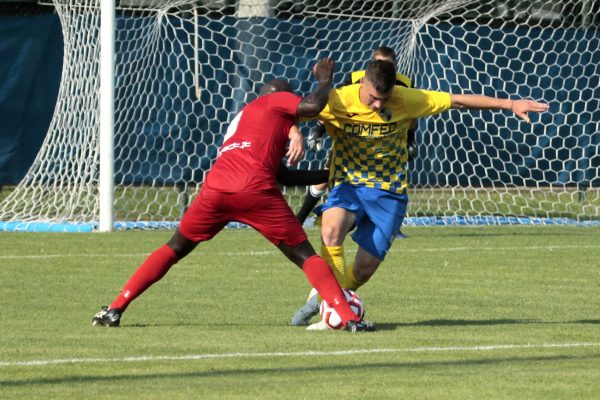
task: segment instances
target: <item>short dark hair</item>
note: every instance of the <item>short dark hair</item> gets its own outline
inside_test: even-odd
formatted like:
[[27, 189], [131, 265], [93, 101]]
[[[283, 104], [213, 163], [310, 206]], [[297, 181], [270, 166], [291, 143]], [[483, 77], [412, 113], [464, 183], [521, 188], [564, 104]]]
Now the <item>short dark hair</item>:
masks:
[[369, 62], [369, 63], [365, 72], [365, 77], [373, 86], [378, 93], [387, 93], [392, 90], [396, 82], [396, 73], [394, 65], [387, 61], [377, 60]]
[[397, 59], [395, 51], [391, 48], [386, 46], [380, 46], [375, 49], [372, 54], [372, 60], [376, 55], [380, 55], [384, 57], [392, 60], [395, 64], [397, 63]]
[[284, 91], [294, 93], [290, 85], [286, 80], [282, 79], [273, 79], [265, 84], [259, 91], [259, 96], [261, 96], [277, 92]]

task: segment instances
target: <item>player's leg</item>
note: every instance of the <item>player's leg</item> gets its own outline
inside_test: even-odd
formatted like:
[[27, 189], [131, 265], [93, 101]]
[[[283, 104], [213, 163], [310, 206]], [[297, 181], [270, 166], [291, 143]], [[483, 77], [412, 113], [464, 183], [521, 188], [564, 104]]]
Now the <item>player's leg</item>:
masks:
[[174, 264], [191, 252], [196, 247], [198, 243], [188, 239], [177, 229], [168, 243], [162, 246], [149, 255], [134, 273], [124, 286], [121, 292], [111, 304], [109, 309], [118, 309], [124, 312], [132, 301], [153, 284], [162, 279]]
[[376, 271], [389, 250], [403, 221], [408, 200], [406, 194], [396, 194], [381, 190], [362, 187], [359, 191], [362, 204], [365, 210], [365, 217], [357, 219], [357, 227], [352, 235], [353, 239], [359, 246], [353, 266], [349, 267], [346, 274], [346, 284], [349, 289], [356, 290], [370, 279]]
[[371, 278], [378, 268], [382, 261], [361, 247], [359, 246], [354, 262], [354, 263], [348, 265], [346, 272], [346, 288], [351, 290], [356, 291]]
[[[311, 185], [305, 197], [302, 205], [299, 211], [296, 215], [302, 226], [306, 219], [310, 214], [316, 206], [327, 190], [327, 181], [326, 183], [315, 185]], [[324, 165], [327, 166], [330, 164], [331, 154], [331, 149], [327, 152], [327, 156], [324, 161]], [[319, 133], [322, 138], [325, 133], [325, 127], [321, 124], [317, 124], [317, 128], [320, 129]]]
[[197, 243], [185, 238], [177, 229], [175, 233], [168, 243], [162, 246], [150, 254], [127, 281], [118, 295], [108, 307], [103, 307], [92, 320], [92, 325], [114, 326], [118, 326], [122, 315], [132, 301], [140, 295], [153, 284], [162, 279], [174, 264], [190, 252], [196, 247]]
[[[264, 206], [260, 208], [251, 207], [238, 214], [235, 219], [250, 225], [275, 245], [295, 264], [300, 267], [311, 284], [330, 305], [331, 303], [344, 322], [351, 321], [360, 322], [360, 318], [353, 313], [331, 269], [325, 260], [316, 254], [304, 231], [278, 189], [273, 191], [256, 194], [254, 200], [248, 200], [247, 196], [239, 202], [251, 201]], [[372, 324], [359, 325], [359, 330], [373, 330]], [[348, 326], [356, 328], [356, 323]]]
[[120, 325], [121, 317], [131, 302], [139, 296], [155, 283], [164, 277], [173, 265], [186, 256], [202, 241], [210, 239], [221, 230], [225, 223], [218, 210], [212, 209], [211, 204], [205, 201], [204, 197], [199, 194], [180, 222], [180, 226], [167, 243], [150, 254], [127, 281], [118, 295], [108, 307], [102, 307], [92, 320], [92, 325], [115, 327]]
[[324, 184], [314, 185], [310, 186], [308, 192], [305, 197], [302, 204], [300, 209], [296, 215], [297, 218], [302, 225], [313, 210], [316, 206], [321, 198], [326, 192], [327, 188], [327, 184], [325, 182]]
[[306, 240], [295, 246], [290, 246], [282, 242], [277, 247], [292, 261], [302, 269], [312, 286], [327, 303], [332, 305], [342, 320], [346, 330], [357, 331], [370, 331], [375, 330], [374, 325], [366, 321], [362, 321], [360, 317], [353, 313], [330, 267], [324, 259], [316, 254], [311, 244]]
[[[343, 244], [347, 232], [351, 229], [354, 224], [356, 216], [356, 212], [360, 211], [353, 194], [354, 189], [349, 185], [342, 184], [334, 187], [330, 194], [326, 204], [320, 207], [316, 212], [322, 212], [322, 234], [321, 255], [331, 267], [338, 281], [342, 287], [345, 287], [345, 275], [346, 265]], [[294, 313], [291, 320], [291, 325], [307, 325], [312, 317], [318, 313], [320, 300], [317, 295], [316, 291], [312, 290], [309, 295], [305, 304]]]
[[343, 245], [346, 236], [354, 224], [356, 219], [356, 212], [342, 207], [334, 206], [323, 211], [322, 218], [321, 237], [322, 239], [321, 252], [322, 257], [331, 265], [335, 275], [340, 285], [345, 286], [345, 276], [346, 264]]
[[340, 284], [345, 288], [345, 278], [346, 264], [343, 245], [346, 236], [356, 223], [356, 222], [364, 217], [364, 212], [360, 200], [357, 195], [357, 187], [344, 183], [334, 187], [331, 191], [326, 203], [321, 207], [322, 215], [322, 222], [321, 233], [322, 239], [321, 254], [332, 267]]

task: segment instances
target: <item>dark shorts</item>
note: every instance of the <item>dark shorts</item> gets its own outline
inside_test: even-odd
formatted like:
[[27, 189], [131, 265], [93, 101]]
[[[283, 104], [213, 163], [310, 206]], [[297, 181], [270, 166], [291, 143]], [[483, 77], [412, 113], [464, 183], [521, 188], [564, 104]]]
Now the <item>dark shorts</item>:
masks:
[[225, 193], [204, 188], [199, 193], [181, 220], [179, 227], [180, 232], [188, 239], [197, 242], [209, 240], [222, 230], [230, 222], [239, 222], [251, 226], [277, 247], [282, 242], [287, 245], [293, 247], [308, 239], [305, 232], [284, 198], [279, 189], [275, 188], [257, 192]]

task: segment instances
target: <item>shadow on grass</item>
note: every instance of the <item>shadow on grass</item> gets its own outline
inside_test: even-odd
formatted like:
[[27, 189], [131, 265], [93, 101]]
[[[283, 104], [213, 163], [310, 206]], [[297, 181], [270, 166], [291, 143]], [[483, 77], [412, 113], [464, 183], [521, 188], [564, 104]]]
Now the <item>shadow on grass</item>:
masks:
[[[150, 323], [144, 324], [140, 323], [128, 324], [121, 325], [118, 329], [130, 329], [147, 328], [170, 327], [213, 327], [217, 328], [222, 327], [224, 328], [229, 327], [238, 327], [244, 329], [248, 328], [249, 325], [246, 323], [217, 323], [210, 321], [204, 322], [184, 322], [162, 323]], [[256, 323], [251, 325], [254, 327], [271, 327], [273, 328], [282, 327], [282, 325], [275, 324], [261, 323]], [[103, 327], [98, 328], [102, 329]]]
[[[408, 233], [407, 238], [414, 237], [421, 237], [434, 238], [438, 237], [442, 238], [455, 237], [519, 237], [523, 236], [526, 237], [532, 237], [532, 233], [531, 229], [527, 230], [527, 228], [531, 228], [533, 226], [523, 226], [523, 231], [518, 232], [518, 229], [514, 231], [504, 232], [476, 231], [458, 232], [455, 230], [448, 232], [427, 232], [427, 234], [421, 235], [411, 232]], [[568, 236], [579, 236], [590, 237], [594, 232], [588, 227], [576, 227], [577, 231], [574, 229], [568, 232]], [[550, 232], [546, 230], [535, 234], [535, 238], [538, 239], [541, 237], [565, 237], [565, 231]]]
[[586, 320], [564, 321], [546, 321], [530, 319], [506, 319], [478, 320], [458, 319], [454, 320], [450, 319], [438, 319], [436, 320], [430, 320], [407, 323], [381, 323], [377, 324], [378, 330], [393, 330], [404, 327], [433, 326], [447, 327], [452, 326], [481, 326], [504, 325], [535, 324], [543, 325], [550, 324], [600, 324], [600, 320]]
[[[553, 321], [547, 321], [531, 319], [503, 319], [481, 320], [457, 319], [438, 319], [432, 320], [402, 323], [376, 323], [377, 329], [381, 331], [390, 330], [395, 330], [403, 327], [436, 326], [444, 326], [448, 327], [453, 326], [482, 326], [505, 325], [536, 324], [542, 325], [555, 324], [600, 324], [600, 319], [596, 320]], [[123, 325], [118, 329], [130, 329], [160, 327], [200, 327], [204, 326], [219, 327], [231, 327], [236, 326], [242, 328], [248, 325], [239, 323], [203, 323], [181, 322], [179, 323], [164, 324], [158, 323], [138, 324], [129, 324]], [[285, 326], [274, 324], [268, 324], [255, 324], [252, 326], [261, 327], [269, 327], [276, 328]], [[305, 329], [305, 326], [294, 327], [288, 326], [292, 329]]]
[[239, 379], [241, 377], [266, 377], [286, 379], [299, 373], [322, 372], [329, 372], [333, 371], [337, 374], [346, 371], [356, 370], [356, 374], [364, 374], [366, 370], [375, 372], [380, 369], [383, 374], [389, 374], [394, 371], [402, 372], [408, 370], [434, 368], [449, 368], [479, 366], [494, 366], [515, 363], [562, 362], [570, 360], [593, 360], [600, 359], [600, 353], [596, 354], [539, 356], [519, 357], [502, 357], [461, 360], [419, 361], [406, 361], [375, 363], [367, 363], [363, 361], [350, 366], [346, 360], [325, 366], [296, 367], [256, 368], [215, 368], [199, 365], [207, 370], [184, 372], [172, 372], [145, 374], [137, 374], [87, 375], [64, 376], [53, 378], [23, 379], [10, 379], [0, 380], [0, 387], [25, 387], [51, 385], [70, 385], [74, 384], [107, 383], [113, 385], [122, 381], [150, 381], [154, 384], [156, 380], [168, 379], [211, 378], [219, 377]]

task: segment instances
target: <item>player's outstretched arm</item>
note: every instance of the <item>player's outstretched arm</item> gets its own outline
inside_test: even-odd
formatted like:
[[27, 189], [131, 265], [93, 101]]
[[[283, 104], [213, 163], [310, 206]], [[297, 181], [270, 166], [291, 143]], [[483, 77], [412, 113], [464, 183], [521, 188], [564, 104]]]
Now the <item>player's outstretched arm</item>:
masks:
[[278, 171], [276, 178], [277, 183], [284, 186], [307, 186], [325, 183], [328, 181], [329, 171], [327, 170], [292, 170], [287, 167], [285, 163], [282, 162]]
[[335, 64], [331, 59], [324, 58], [317, 63], [313, 68], [313, 72], [319, 84], [317, 88], [299, 103], [297, 111], [297, 117], [315, 117], [326, 106], [331, 88], [332, 78]]
[[483, 109], [499, 109], [510, 110], [519, 117], [527, 122], [531, 122], [527, 114], [529, 112], [543, 112], [548, 110], [549, 106], [544, 103], [540, 103], [532, 100], [518, 99], [520, 100], [501, 99], [479, 95], [451, 94], [451, 98], [452, 108]]

